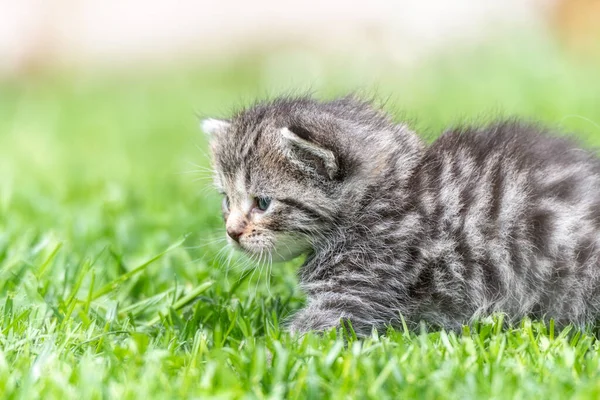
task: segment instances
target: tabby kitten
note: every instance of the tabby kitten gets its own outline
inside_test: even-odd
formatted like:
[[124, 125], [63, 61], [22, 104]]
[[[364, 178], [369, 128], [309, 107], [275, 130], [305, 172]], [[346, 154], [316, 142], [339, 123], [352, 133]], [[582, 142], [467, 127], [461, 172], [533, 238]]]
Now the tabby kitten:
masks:
[[307, 258], [299, 273], [301, 285], [308, 295], [308, 305], [294, 316], [290, 329], [295, 332], [329, 329], [348, 319], [358, 334], [368, 334], [373, 327], [399, 326], [401, 314], [412, 325], [422, 321], [452, 330], [473, 319], [495, 312], [505, 313], [513, 322], [525, 316], [581, 324], [594, 320], [600, 311], [600, 160], [568, 139], [549, 136], [546, 128], [515, 121], [504, 121], [481, 127], [465, 127], [447, 131], [431, 145], [426, 145], [404, 124], [394, 124], [386, 114], [355, 98], [348, 97], [326, 102], [305, 98], [282, 98], [248, 107], [227, 120], [205, 119], [202, 129], [210, 134], [216, 185], [224, 195], [223, 209], [229, 243], [250, 254], [264, 254], [282, 262], [306, 253]]

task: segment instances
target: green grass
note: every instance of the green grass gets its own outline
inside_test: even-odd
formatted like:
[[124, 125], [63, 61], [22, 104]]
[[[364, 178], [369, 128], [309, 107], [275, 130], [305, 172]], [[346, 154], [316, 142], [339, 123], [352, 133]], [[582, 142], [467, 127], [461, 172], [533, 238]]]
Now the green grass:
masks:
[[282, 91], [311, 89], [322, 98], [360, 88], [388, 101], [385, 107], [432, 139], [444, 126], [466, 120], [487, 119], [498, 113], [535, 118], [577, 132], [588, 145], [600, 145], [600, 83], [597, 65], [571, 59], [544, 40], [519, 41], [518, 47], [501, 45], [443, 55], [415, 68], [400, 68], [367, 60], [307, 62], [312, 68], [305, 68], [300, 57], [255, 57], [226, 64], [184, 69], [109, 75], [75, 72], [0, 84], [0, 397], [20, 399], [181, 398], [417, 398], [597, 398], [600, 394], [600, 344], [595, 338], [594, 329], [555, 331], [553, 327], [529, 321], [505, 330], [495, 318], [464, 328], [462, 333], [389, 331], [358, 341], [348, 332], [292, 338], [279, 327], [305, 300], [296, 287], [295, 271], [300, 261], [275, 267], [268, 286], [265, 273], [245, 273], [235, 258], [229, 267], [222, 245], [223, 229], [219, 211], [219, 199], [211, 190], [207, 174], [195, 170], [208, 166], [205, 140], [198, 130], [195, 114], [225, 116], [233, 106]]

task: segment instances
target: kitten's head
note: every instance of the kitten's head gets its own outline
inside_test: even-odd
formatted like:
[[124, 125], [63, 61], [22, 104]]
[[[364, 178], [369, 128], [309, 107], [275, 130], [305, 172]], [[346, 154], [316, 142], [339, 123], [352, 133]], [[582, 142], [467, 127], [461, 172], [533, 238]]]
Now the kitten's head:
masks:
[[268, 254], [274, 261], [284, 261], [312, 251], [327, 240], [329, 233], [339, 229], [340, 214], [350, 212], [362, 189], [367, 185], [369, 171], [382, 167], [382, 162], [402, 141], [396, 140], [400, 128], [391, 124], [385, 116], [365, 103], [349, 98], [323, 103], [306, 98], [296, 99], [285, 98], [255, 105], [238, 113], [228, 120], [207, 119], [202, 122], [202, 129], [210, 135], [211, 148], [215, 173], [215, 185], [223, 195], [222, 211], [230, 244], [252, 255]]

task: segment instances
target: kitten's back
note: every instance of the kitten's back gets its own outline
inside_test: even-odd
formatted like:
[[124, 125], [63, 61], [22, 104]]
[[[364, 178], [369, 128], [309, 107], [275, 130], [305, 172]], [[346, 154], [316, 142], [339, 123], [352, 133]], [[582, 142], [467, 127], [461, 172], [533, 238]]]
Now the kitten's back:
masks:
[[[458, 312], [482, 314], [492, 311], [504, 311], [515, 317], [528, 315], [549, 316], [560, 319], [587, 320], [592, 310], [600, 308], [600, 300], [589, 296], [599, 282], [600, 196], [600, 162], [591, 152], [581, 149], [573, 140], [553, 136], [539, 126], [510, 121], [497, 123], [484, 128], [462, 128], [446, 132], [426, 150], [420, 167], [414, 176], [415, 196], [413, 203], [426, 216], [429, 243], [421, 249], [425, 266], [443, 266], [426, 273], [436, 275], [440, 293], [445, 293]], [[458, 282], [469, 298], [452, 298], [452, 291], [447, 289]], [[426, 304], [424, 310], [432, 307]]]

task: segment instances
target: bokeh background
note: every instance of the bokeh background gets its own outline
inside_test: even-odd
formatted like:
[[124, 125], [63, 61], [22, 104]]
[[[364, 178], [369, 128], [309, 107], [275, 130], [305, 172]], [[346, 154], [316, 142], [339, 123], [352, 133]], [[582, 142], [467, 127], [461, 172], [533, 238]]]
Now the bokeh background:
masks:
[[581, 41], [597, 23], [598, 3], [592, 0], [508, 0], [500, 2], [489, 0], [422, 0], [377, 0], [362, 4], [339, 0], [283, 2], [260, 0], [249, 2], [237, 0], [122, 1], [74, 0], [26, 0], [17, 2], [3, 1], [0, 30], [0, 67], [4, 73], [24, 74], [50, 67], [96, 67], [107, 68], [136, 67], [146, 69], [151, 66], [192, 64], [217, 59], [223, 60], [259, 53], [269, 56], [264, 67], [276, 69], [279, 64], [299, 64], [317, 69], [323, 56], [350, 59], [361, 65], [387, 61], [399, 65], [415, 65], [430, 55], [451, 47], [477, 44], [500, 32], [528, 31], [544, 29]]

